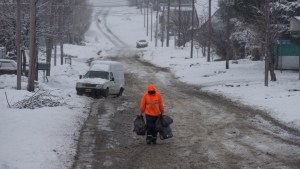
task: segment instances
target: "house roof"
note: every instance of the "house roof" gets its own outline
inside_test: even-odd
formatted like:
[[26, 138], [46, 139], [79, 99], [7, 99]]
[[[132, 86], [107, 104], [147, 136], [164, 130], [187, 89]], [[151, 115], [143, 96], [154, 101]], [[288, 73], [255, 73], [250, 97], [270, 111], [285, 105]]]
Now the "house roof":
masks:
[[[208, 14], [209, 5], [207, 0], [197, 0], [197, 2], [195, 4], [195, 9], [197, 12], [198, 16], [207, 16]], [[181, 11], [192, 11], [192, 4], [190, 3], [182, 3], [181, 6]], [[217, 0], [213, 0], [211, 3], [211, 12], [212, 14], [216, 12], [219, 8], [218, 6], [218, 2]], [[179, 9], [178, 3], [171, 3], [170, 8], [171, 11], [175, 11]], [[167, 4], [168, 3], [160, 3], [160, 9], [162, 12], [164, 6], [166, 10]]]
[[300, 32], [300, 16], [293, 16], [295, 17], [291, 17], [290, 20], [290, 29], [289, 27], [290, 30], [288, 31], [293, 32], [299, 34]]
[[[223, 21], [221, 20], [220, 19], [221, 12], [218, 8], [217, 12], [216, 10], [215, 13], [212, 14], [211, 19], [212, 27], [216, 30], [218, 30], [223, 29], [224, 25]], [[200, 24], [200, 28], [198, 29], [202, 30], [207, 29], [207, 27], [208, 21], [207, 21], [201, 25]]]
[[289, 19], [290, 21], [294, 20], [295, 21], [299, 21], [300, 23], [300, 16], [294, 16]]

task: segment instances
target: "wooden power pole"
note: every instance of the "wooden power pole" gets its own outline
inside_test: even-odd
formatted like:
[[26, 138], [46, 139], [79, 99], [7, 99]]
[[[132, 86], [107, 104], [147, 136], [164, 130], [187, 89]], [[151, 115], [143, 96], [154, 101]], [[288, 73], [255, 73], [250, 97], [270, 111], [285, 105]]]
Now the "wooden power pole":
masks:
[[178, 21], [179, 19], [179, 23], [178, 26], [179, 24], [178, 33], [178, 38], [179, 42], [178, 40], [178, 45], [179, 47], [182, 42], [181, 37], [182, 39], [181, 34], [181, 26], [182, 28], [181, 21], [181, 0], [179, 0], [178, 6], [179, 4], [179, 9], [178, 16], [179, 14], [178, 18], [179, 17]]
[[144, 29], [146, 26], [146, 10], [144, 6], [145, 6], [145, 4], [144, 0], [143, 0], [143, 4], [142, 7], [144, 10], [143, 9], [144, 15]]
[[60, 2], [61, 8], [60, 6], [59, 21], [59, 26], [60, 36], [59, 40], [60, 48], [60, 56], [61, 54], [60, 59], [61, 65], [63, 65], [64, 53], [64, 49], [63, 51], [64, 45], [64, 41], [63, 43], [64, 39], [64, 6], [63, 1]]
[[169, 47], [169, 42], [170, 36], [169, 38], [170, 26], [170, 0], [168, 0], [168, 4], [167, 15], [167, 36], [166, 43], [166, 47]]
[[147, 13], [147, 28], [146, 31], [147, 29], [146, 34], [148, 37], [149, 33], [149, 0], [147, 0], [147, 5], [146, 3], [147, 11], [146, 9]]
[[226, 58], [225, 63], [225, 68], [228, 69], [229, 69], [229, 50], [230, 44], [229, 46], [230, 36], [230, 31], [229, 29], [230, 25], [228, 24], [230, 24], [229, 20], [230, 22], [229, 17], [229, 5], [230, 5], [226, 0], [225, 5], [225, 9], [226, 7], [225, 14], [226, 30], [226, 50], [225, 48], [226, 53], [225, 60]]
[[211, 34], [212, 30], [211, 19], [211, 0], [209, 0], [209, 7], [208, 22], [208, 49], [207, 53], [208, 51], [207, 62], [210, 62], [210, 56], [211, 58], [210, 54], [211, 42]]
[[265, 12], [266, 28], [265, 43], [266, 41], [265, 46], [265, 72], [264, 85], [267, 86], [268, 86], [268, 80], [269, 62], [270, 51], [269, 48], [270, 45], [268, 44], [270, 43], [269, 40], [269, 25], [270, 21], [269, 16], [270, 11], [269, 4], [269, 0], [265, 0]]
[[151, 6], [151, 19], [150, 26], [151, 24], [150, 28], [150, 32], [151, 40], [152, 41], [153, 36], [152, 38], [153, 34], [153, 5], [152, 2], [150, 8]]
[[161, 30], [161, 47], [165, 46], [164, 45], [163, 42], [164, 44], [164, 38], [165, 24], [165, 6], [163, 6], [162, 18], [161, 25], [162, 23]]
[[156, 8], [157, 6], [156, 10], [157, 8], [156, 15], [156, 23], [155, 38], [155, 47], [157, 47], [158, 41], [158, 15], [159, 7], [158, 0], [156, 0], [156, 6], [157, 4]]
[[195, 0], [193, 0], [192, 3], [192, 20], [191, 35], [191, 50], [190, 57], [193, 58], [193, 41], [194, 27], [194, 13], [195, 9], [194, 11], [195, 7], [194, 4], [195, 6]]

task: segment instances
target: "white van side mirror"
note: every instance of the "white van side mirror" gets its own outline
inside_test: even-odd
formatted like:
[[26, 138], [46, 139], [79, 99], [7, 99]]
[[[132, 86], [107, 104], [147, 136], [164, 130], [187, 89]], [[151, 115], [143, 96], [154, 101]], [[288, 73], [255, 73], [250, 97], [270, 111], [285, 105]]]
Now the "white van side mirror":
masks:
[[82, 79], [82, 75], [79, 75], [79, 79]]

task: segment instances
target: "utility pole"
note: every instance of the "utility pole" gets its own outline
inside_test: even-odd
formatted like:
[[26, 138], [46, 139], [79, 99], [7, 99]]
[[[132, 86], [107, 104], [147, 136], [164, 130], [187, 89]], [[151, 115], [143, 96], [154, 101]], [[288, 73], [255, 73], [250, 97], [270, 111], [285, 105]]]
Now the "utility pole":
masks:
[[178, 46], [181, 46], [179, 45], [181, 42], [181, 0], [179, 0], [179, 22], [178, 35], [178, 39], [179, 41]]
[[149, 33], [148, 34], [149, 30], [149, 0], [147, 2], [147, 6], [146, 4], [147, 8], [147, 37]]
[[269, 44], [269, 21], [270, 23], [269, 15], [270, 11], [269, 4], [269, 0], [265, 0], [265, 15], [266, 25], [266, 29], [265, 42], [266, 40], [265, 49], [265, 76], [264, 81], [265, 79], [264, 85], [267, 86], [268, 86], [268, 81], [269, 77], [268, 79], [269, 63], [269, 58], [270, 54], [269, 49], [268, 49], [270, 45]]
[[54, 43], [54, 66], [56, 66], [57, 62], [57, 41], [55, 38]]
[[161, 20], [162, 24], [161, 35], [161, 45], [163, 48], [164, 37], [165, 23], [165, 13], [164, 15], [165, 11], [165, 6], [163, 6], [163, 7], [162, 22]]
[[63, 7], [64, 9], [63, 1], [59, 2], [61, 3], [60, 6], [61, 4], [60, 8], [59, 21], [60, 39], [59, 37], [60, 43], [60, 47], [61, 61], [61, 65], [63, 65], [64, 51], [63, 52], [64, 41], [63, 43], [64, 37], [63, 39], [64, 35], [64, 32], [63, 34], [64, 28], [63, 30], [64, 24], [64, 14]]
[[36, 74], [36, 64], [37, 60], [36, 44], [36, 6], [37, 0], [30, 0], [30, 53], [29, 73], [28, 80], [28, 85], [27, 90], [31, 92], [32, 91], [35, 89], [34, 82]]
[[170, 22], [169, 24], [170, 20], [169, 22], [170, 18], [170, 0], [168, 0], [168, 5], [167, 14], [168, 12], [167, 17], [167, 35], [166, 46], [169, 47], [169, 38], [170, 26]]
[[20, 46], [21, 44], [21, 3], [20, 1], [22, 0], [17, 0], [16, 3], [16, 35], [16, 42], [17, 60], [17, 90], [20, 90], [21, 88], [21, 83], [22, 61]]
[[225, 4], [225, 8], [226, 8], [225, 12], [226, 28], [226, 50], [225, 48], [226, 52], [226, 57], [225, 55], [226, 59], [225, 64], [226, 69], [229, 69], [229, 35], [230, 37], [229, 32], [229, 4], [226, 0]]
[[159, 7], [158, 0], [156, 0], [157, 9], [156, 14], [156, 25], [155, 38], [155, 47], [157, 47], [158, 39], [158, 15]]
[[144, 29], [146, 26], [146, 10], [144, 6], [145, 6], [144, 0], [143, 0], [143, 4], [144, 12]]
[[196, 0], [193, 0], [192, 3], [193, 3], [192, 6], [192, 26], [191, 30], [192, 28], [191, 33], [191, 50], [190, 57], [193, 58], [193, 40], [194, 26], [194, 10], [195, 8], [194, 7], [195, 3], [194, 5], [195, 1]]
[[211, 20], [211, 0], [209, 0], [209, 7], [208, 22], [208, 38], [209, 36], [208, 41], [208, 51], [207, 62], [210, 62], [210, 55], [211, 41], [211, 33], [212, 29]]
[[142, 1], [139, 5], [141, 14], [143, 14], [143, 4]]
[[[54, 66], [58, 65], [57, 64], [57, 44], [58, 38], [59, 37], [55, 36], [53, 41], [54, 49]], [[58, 25], [59, 24], [59, 20], [57, 16], [58, 15], [54, 15], [54, 24]], [[55, 1], [51, 3], [53, 4], [51, 5], [56, 6], [57, 4], [57, 2]], [[56, 31], [54, 32], [58, 32], [57, 29], [53, 29]], [[57, 7], [55, 11], [57, 12]]]
[[150, 26], [151, 30], [150, 29], [151, 33], [150, 36], [151, 34], [151, 40], [152, 42], [152, 38], [153, 34], [152, 36], [153, 28], [152, 27], [153, 23], [152, 25], [153, 21], [153, 5], [152, 2], [150, 8], [151, 6], [151, 28]]

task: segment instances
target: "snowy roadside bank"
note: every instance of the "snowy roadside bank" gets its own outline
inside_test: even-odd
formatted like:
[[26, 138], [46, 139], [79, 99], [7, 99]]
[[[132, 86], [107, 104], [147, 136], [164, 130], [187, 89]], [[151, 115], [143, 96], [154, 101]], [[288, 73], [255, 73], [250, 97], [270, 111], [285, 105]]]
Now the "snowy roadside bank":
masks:
[[[74, 70], [74, 66], [66, 65], [52, 67], [51, 75], [48, 83], [44, 82], [41, 76], [35, 92], [29, 92], [26, 90], [27, 84], [27, 78], [22, 76], [22, 90], [16, 90], [16, 75], [4, 75], [0, 76], [0, 100], [2, 104], [0, 104], [0, 134], [1, 138], [0, 143], [0, 168], [49, 168], [68, 168], [72, 165], [74, 157], [76, 153], [77, 143], [76, 141], [79, 136], [79, 131], [84, 121], [88, 114], [88, 98], [80, 97], [76, 95], [75, 87], [75, 83], [78, 77], [80, 70]], [[26, 100], [30, 97], [39, 93], [39, 91], [44, 91], [49, 92], [48, 97], [52, 95], [64, 103], [63, 105], [55, 107], [46, 107], [31, 109], [25, 109], [9, 108], [8, 104], [12, 105], [20, 101]], [[78, 67], [80, 64], [83, 70], [86, 66], [79, 62], [74, 62]]]

